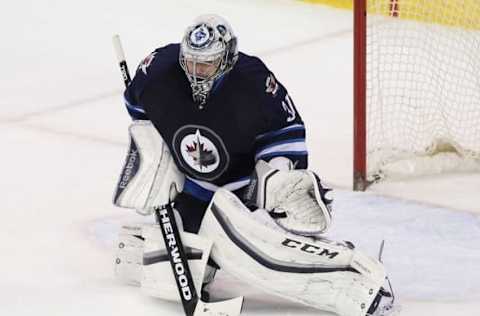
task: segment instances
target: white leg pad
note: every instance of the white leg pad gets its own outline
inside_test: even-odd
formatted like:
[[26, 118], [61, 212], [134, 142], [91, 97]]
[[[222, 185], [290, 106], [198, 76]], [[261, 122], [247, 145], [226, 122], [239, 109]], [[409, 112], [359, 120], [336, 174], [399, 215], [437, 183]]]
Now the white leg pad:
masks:
[[[154, 226], [144, 227], [145, 244], [144, 253], [143, 277], [141, 285], [142, 291], [148, 295], [174, 301], [180, 301], [177, 287], [165, 247], [164, 241], [159, 226]], [[212, 247], [212, 242], [195, 234], [182, 232], [181, 237], [184, 246], [195, 287], [199, 298], [201, 289], [205, 274], [207, 263]]]
[[322, 310], [336, 313], [341, 316], [364, 316], [385, 278], [384, 267], [379, 261], [368, 257], [344, 244], [324, 239], [314, 239], [293, 234], [273, 228], [275, 225], [262, 224], [251, 211], [246, 208], [236, 196], [226, 190], [220, 189], [216, 193], [205, 215], [199, 234], [214, 241], [212, 257], [222, 269], [246, 282], [273, 294]]
[[[158, 225], [129, 225], [123, 227], [120, 232], [115, 263], [115, 274], [118, 279], [129, 284], [141, 287], [141, 291], [147, 295], [173, 301], [180, 301], [178, 291], [166, 250], [162, 234]], [[208, 258], [209, 258], [212, 246], [212, 242], [195, 234], [185, 232], [181, 232], [181, 236], [186, 252], [194, 283], [199, 296], [206, 272]]]
[[143, 273], [143, 256], [144, 242], [142, 234], [142, 227], [139, 225], [126, 225], [121, 228], [118, 239], [116, 256], [115, 261], [115, 276], [123, 282], [133, 285], [140, 286]]

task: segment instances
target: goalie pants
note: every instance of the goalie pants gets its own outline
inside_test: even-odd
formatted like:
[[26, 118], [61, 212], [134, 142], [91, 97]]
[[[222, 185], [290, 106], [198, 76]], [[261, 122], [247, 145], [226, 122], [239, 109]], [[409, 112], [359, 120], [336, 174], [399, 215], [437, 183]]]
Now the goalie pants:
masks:
[[184, 231], [192, 233], [198, 233], [200, 226], [201, 222], [203, 218], [209, 203], [198, 199], [191, 195], [187, 193], [181, 192], [176, 197], [174, 201], [174, 206], [181, 216], [183, 225]]

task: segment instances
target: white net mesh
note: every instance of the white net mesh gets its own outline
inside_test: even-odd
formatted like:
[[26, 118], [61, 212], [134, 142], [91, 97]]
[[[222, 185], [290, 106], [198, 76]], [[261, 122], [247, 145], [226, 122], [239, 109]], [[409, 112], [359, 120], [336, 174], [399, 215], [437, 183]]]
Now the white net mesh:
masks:
[[385, 174], [389, 164], [421, 157], [430, 157], [434, 154], [446, 151], [455, 152], [457, 157], [472, 161], [480, 167], [480, 0], [368, 0], [367, 31], [367, 176], [371, 179]]

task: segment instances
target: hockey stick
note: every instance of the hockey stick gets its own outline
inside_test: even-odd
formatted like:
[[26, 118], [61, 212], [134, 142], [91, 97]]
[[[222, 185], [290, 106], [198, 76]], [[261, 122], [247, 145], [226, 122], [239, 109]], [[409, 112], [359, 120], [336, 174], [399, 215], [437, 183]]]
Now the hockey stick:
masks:
[[182, 243], [171, 204], [168, 204], [163, 207], [155, 209], [156, 218], [161, 228], [162, 234], [168, 251], [167, 251], [174, 275], [179, 293], [181, 297], [184, 310], [186, 315], [203, 316], [209, 315], [216, 316], [231, 316], [240, 315], [243, 302], [243, 297], [239, 297], [232, 299], [214, 303], [207, 303], [202, 301], [199, 297], [195, 288]]
[[[201, 300], [195, 287], [192, 276], [185, 253], [179, 230], [175, 220], [174, 212], [172, 206], [172, 202], [155, 208], [155, 213], [156, 219], [161, 229], [165, 245], [174, 276], [185, 313], [188, 316], [235, 316], [240, 315], [243, 304], [243, 297], [239, 297], [214, 303], [206, 303]], [[113, 35], [113, 44], [125, 85], [127, 88], [131, 80], [120, 39], [119, 35]]]
[[126, 61], [124, 52], [120, 39], [119, 35], [114, 35], [112, 39], [113, 44], [114, 48], [117, 58], [121, 72], [124, 83], [127, 88], [129, 84], [130, 83], [131, 79]]

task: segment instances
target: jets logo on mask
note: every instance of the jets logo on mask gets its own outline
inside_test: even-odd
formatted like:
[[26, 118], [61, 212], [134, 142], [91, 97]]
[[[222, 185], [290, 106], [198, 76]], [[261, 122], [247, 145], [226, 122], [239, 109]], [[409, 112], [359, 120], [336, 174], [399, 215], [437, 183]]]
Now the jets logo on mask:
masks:
[[212, 31], [205, 25], [199, 25], [191, 32], [190, 37], [190, 41], [191, 45], [198, 48], [206, 46], [211, 42], [211, 37]]
[[227, 169], [229, 161], [229, 157], [224, 144], [218, 135], [206, 127], [193, 125], [189, 125], [181, 128], [175, 133], [173, 140], [174, 152], [179, 162], [189, 175], [193, 176], [198, 179], [210, 181], [219, 177]]

